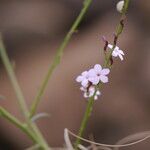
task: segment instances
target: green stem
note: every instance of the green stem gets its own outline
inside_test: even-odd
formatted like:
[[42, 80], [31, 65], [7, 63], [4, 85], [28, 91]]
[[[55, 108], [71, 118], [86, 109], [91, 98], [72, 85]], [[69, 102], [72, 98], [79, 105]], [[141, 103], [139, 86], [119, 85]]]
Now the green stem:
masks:
[[[108, 63], [111, 61], [109, 61], [111, 57], [113, 51], [116, 45], [114, 44], [113, 43], [113, 47], [110, 51], [108, 55], [108, 56], [105, 57], [104, 63], [104, 67], [109, 67], [110, 69], [111, 65]], [[128, 9], [130, 0], [123, 0], [125, 1], [123, 9], [121, 15], [121, 19], [120, 20], [124, 17], [125, 17], [126, 14]], [[120, 35], [123, 31], [123, 27], [120, 21], [119, 24], [117, 26], [115, 36], [116, 34], [117, 39], [118, 39]]]
[[[95, 94], [94, 93], [93, 97], [89, 98], [85, 113], [82, 121], [81, 124], [78, 134], [79, 138], [80, 137], [82, 136], [88, 121], [88, 120], [90, 117], [92, 111], [92, 107], [94, 103], [94, 98]], [[78, 138], [77, 137], [75, 144], [75, 149], [77, 149], [79, 144], [80, 144], [80, 141], [82, 141]]]
[[[88, 120], [92, 111], [92, 110], [94, 103], [94, 98], [96, 91], [93, 96], [90, 98], [89, 98], [87, 106], [82, 120], [80, 128], [78, 134], [79, 137], [82, 137], [85, 129], [87, 125]], [[109, 57], [105, 57], [104, 66], [105, 67], [110, 67], [110, 63], [109, 62], [113, 51], [115, 47], [115, 45], [114, 45], [108, 56]], [[125, 15], [128, 9], [129, 3], [130, 0], [125, 0], [125, 2], [121, 16], [121, 18]], [[118, 38], [121, 33], [122, 33], [123, 29], [123, 28], [120, 22], [119, 23], [116, 30], [116, 35]], [[79, 145], [81, 141], [78, 137], [75, 142], [75, 150], [79, 149], [78, 148], [78, 144]], [[99, 88], [101, 89], [102, 85], [103, 84], [99, 84]]]
[[35, 123], [32, 122], [29, 126], [30, 128], [31, 126], [31, 128], [34, 132], [36, 135], [37, 140], [38, 138], [38, 142], [37, 143], [42, 150], [51, 150], [51, 149], [48, 145], [46, 141], [38, 128]]
[[93, 0], [84, 0], [83, 7], [80, 12], [79, 15], [75, 21], [67, 34], [64, 39], [62, 43], [58, 49], [57, 48], [57, 52], [53, 61], [49, 68], [48, 73], [47, 71], [46, 77], [45, 77], [41, 87], [39, 90], [39, 91], [32, 104], [30, 111], [30, 117], [32, 117], [35, 113], [39, 103], [44, 93], [47, 86], [49, 80], [54, 70], [60, 62], [61, 58], [62, 58], [63, 52], [65, 48], [70, 40], [73, 34], [77, 29], [79, 25], [86, 13], [92, 1]]
[[32, 129], [29, 131], [34, 133], [32, 134], [35, 134], [37, 139], [38, 139], [38, 144], [44, 149], [49, 149], [48, 145], [47, 144], [42, 135], [34, 123], [30, 120], [29, 115], [29, 111], [26, 104], [22, 91], [20, 87], [14, 71], [12, 67], [11, 63], [6, 52], [1, 36], [0, 37], [0, 55], [3, 63], [6, 69], [8, 75], [12, 84], [14, 90], [16, 94], [19, 105], [24, 116], [27, 124], [30, 129]]
[[0, 36], [0, 54], [5, 67], [8, 75], [12, 84], [14, 90], [16, 94], [19, 104], [20, 107], [22, 112], [27, 119], [29, 114], [28, 111], [27, 106], [25, 102], [25, 100], [23, 96], [20, 88], [15, 75], [14, 76], [14, 71], [12, 67], [11, 62], [10, 62], [5, 49], [4, 45], [2, 41], [2, 39]]
[[32, 135], [32, 131], [31, 133], [27, 127], [27, 124], [24, 124], [17, 119], [17, 118], [12, 115], [6, 110], [4, 108], [0, 107], [0, 116], [1, 116], [8, 120], [9, 121], [24, 132], [25, 133], [36, 143], [37, 143], [37, 139], [35, 135], [33, 133]]

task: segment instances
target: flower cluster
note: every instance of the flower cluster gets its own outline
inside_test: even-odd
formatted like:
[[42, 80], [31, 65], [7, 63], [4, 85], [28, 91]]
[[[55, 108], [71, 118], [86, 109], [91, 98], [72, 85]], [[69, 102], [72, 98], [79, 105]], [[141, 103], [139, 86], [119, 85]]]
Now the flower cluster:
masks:
[[[80, 90], [84, 92], [83, 96], [86, 98], [92, 97], [94, 94], [94, 99], [97, 100], [99, 95], [101, 95], [101, 92], [99, 90], [97, 85], [101, 82], [102, 83], [107, 83], [108, 81], [108, 76], [106, 76], [110, 73], [110, 69], [108, 68], [101, 68], [103, 67], [99, 64], [97, 64], [91, 69], [90, 69], [87, 71], [82, 72], [81, 75], [79, 75], [76, 79], [77, 82], [81, 83], [81, 85]], [[120, 50], [118, 46], [116, 46], [113, 48], [113, 45], [109, 44], [107, 44], [108, 48], [111, 50], [113, 49], [112, 54], [113, 57], [118, 57], [122, 60], [121, 61], [123, 60], [124, 53], [121, 49]]]
[[108, 79], [107, 75], [109, 74], [110, 70], [107, 68], [102, 69], [101, 65], [97, 64], [93, 68], [87, 71], [82, 72], [82, 74], [77, 77], [76, 80], [76, 81], [81, 83], [81, 88], [79, 89], [84, 92], [84, 96], [85, 98], [92, 97], [94, 95], [95, 95], [94, 98], [95, 100], [98, 99], [98, 95], [101, 95], [100, 91], [96, 88], [96, 84], [97, 86], [100, 82], [105, 83], [109, 82], [108, 81]]

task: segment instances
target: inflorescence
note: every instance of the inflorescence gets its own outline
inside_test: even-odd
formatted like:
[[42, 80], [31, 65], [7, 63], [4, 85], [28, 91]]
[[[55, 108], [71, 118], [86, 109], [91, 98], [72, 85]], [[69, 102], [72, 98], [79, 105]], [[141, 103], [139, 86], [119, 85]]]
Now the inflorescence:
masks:
[[[106, 67], [102, 68], [103, 67], [99, 64], [95, 64], [93, 68], [92, 68], [87, 71], [82, 72], [81, 75], [79, 75], [76, 79], [77, 82], [81, 83], [81, 85], [80, 90], [83, 91], [83, 95], [86, 99], [87, 98], [94, 96], [94, 100], [96, 100], [99, 98], [97, 97], [101, 95], [101, 93], [98, 88], [98, 85], [101, 83], [107, 83], [109, 81], [108, 76], [109, 72], [110, 74], [110, 69]], [[121, 49], [120, 50], [118, 46], [115, 46], [113, 49], [113, 45], [109, 44], [107, 44], [107, 47], [111, 50], [113, 50], [111, 55], [114, 57], [118, 57], [122, 60], [121, 61], [123, 60], [124, 53]], [[104, 48], [104, 52], [105, 50], [107, 48]]]

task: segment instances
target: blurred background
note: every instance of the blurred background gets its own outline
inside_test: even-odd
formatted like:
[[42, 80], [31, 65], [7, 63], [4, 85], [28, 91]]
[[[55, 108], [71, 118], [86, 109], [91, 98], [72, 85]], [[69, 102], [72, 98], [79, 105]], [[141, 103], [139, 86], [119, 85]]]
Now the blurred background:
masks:
[[[102, 95], [95, 103], [93, 111], [84, 137], [88, 138], [92, 134], [96, 142], [111, 144], [115, 144], [119, 140], [126, 136], [139, 132], [150, 130], [150, 111], [149, 106], [150, 90], [150, 49], [149, 51], [150, 43], [150, 0], [139, 1], [132, 0], [127, 16], [125, 24], [125, 29], [119, 40], [118, 45], [125, 53], [125, 59], [122, 63], [119, 59], [115, 59], [110, 77], [110, 81], [107, 85], [103, 86]], [[51, 63], [57, 48], [61, 42], [76, 17], [81, 9], [83, 0], [4, 0], [0, 0], [0, 30], [3, 34], [4, 42], [11, 60], [14, 65], [17, 76], [29, 106], [34, 98], [48, 69], [49, 64]], [[82, 22], [78, 30], [65, 50], [61, 63], [54, 72], [51, 78], [43, 100], [38, 108], [38, 112], [46, 112], [50, 114], [50, 118], [41, 118], [37, 122], [44, 135], [51, 146], [60, 147], [64, 144], [63, 134], [64, 128], [68, 128], [77, 134], [80, 124], [87, 102], [83, 97], [79, 88], [79, 84], [75, 82], [75, 78], [83, 71], [90, 68], [97, 63], [103, 63], [103, 53], [102, 49], [104, 44], [101, 39], [104, 34], [108, 40], [112, 41], [115, 28], [120, 16], [115, 7], [118, 0], [94, 0], [86, 16]], [[18, 129], [4, 119], [0, 117], [0, 150], [22, 150], [32, 145], [31, 141]], [[2, 63], [0, 61], [0, 95], [5, 96], [5, 100], [0, 100], [0, 105], [5, 107], [10, 112], [22, 120], [22, 116], [16, 102], [16, 98]], [[122, 148], [124, 150], [150, 150], [150, 141], [148, 140], [132, 147]]]

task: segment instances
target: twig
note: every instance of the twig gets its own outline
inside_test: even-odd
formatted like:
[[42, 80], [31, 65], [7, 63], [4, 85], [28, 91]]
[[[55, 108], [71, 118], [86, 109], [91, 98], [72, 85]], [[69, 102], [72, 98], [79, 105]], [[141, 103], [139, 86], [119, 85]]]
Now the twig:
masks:
[[71, 38], [74, 32], [76, 32], [77, 29], [79, 25], [86, 13], [92, 1], [93, 0], [84, 0], [83, 5], [83, 7], [80, 12], [77, 18], [73, 24], [69, 31], [65, 37], [59, 48], [58, 48], [54, 59], [48, 70], [47, 74], [46, 75], [38, 92], [38, 93], [35, 98], [32, 104], [30, 111], [30, 117], [32, 117], [35, 113], [39, 103], [41, 99], [44, 94], [45, 91], [48, 84], [48, 82], [54, 70], [59, 64], [62, 57], [63, 53], [64, 50]]
[[35, 124], [30, 120], [29, 115], [29, 110], [28, 110], [26, 102], [21, 89], [20, 87], [14, 71], [12, 67], [11, 63], [6, 52], [6, 50], [3, 43], [1, 35], [0, 36], [0, 55], [3, 63], [6, 69], [8, 75], [12, 84], [14, 90], [17, 97], [18, 102], [23, 115], [24, 115], [25, 119], [26, 122], [28, 126], [27, 127], [31, 130], [27, 130], [32, 133], [36, 136], [37, 142], [41, 147], [41, 148], [45, 149], [49, 149], [49, 147], [39, 130]]
[[[92, 108], [93, 108], [94, 101], [94, 97], [96, 93], [95, 91], [95, 94], [90, 98], [89, 98], [85, 113], [84, 114], [81, 124], [78, 134], [78, 136], [76, 140], [75, 143], [75, 148], [76, 150], [78, 149], [78, 145], [80, 144], [81, 139], [79, 138], [78, 137], [82, 137], [82, 136], [87, 124], [87, 122], [90, 116]], [[117, 26], [116, 32], [115, 36], [116, 34], [115, 40], [117, 40], [119, 36], [122, 32], [124, 27], [123, 24], [122, 19], [125, 18], [125, 15], [128, 9], [129, 3], [130, 0], [124, 0], [124, 6], [122, 12], [120, 21], [118, 25]], [[105, 57], [104, 63], [103, 67], [104, 65], [104, 69], [106, 67], [110, 68], [111, 66], [110, 60], [112, 55], [112, 53], [116, 45], [114, 44], [118, 41], [115, 41], [112, 49], [109, 53], [107, 57]], [[100, 82], [99, 87], [101, 90], [101, 85], [102, 85]]]

